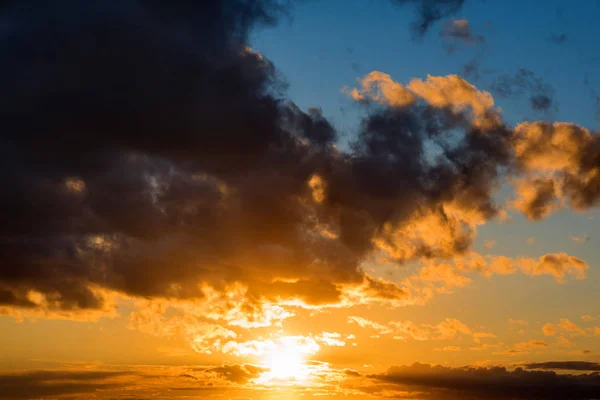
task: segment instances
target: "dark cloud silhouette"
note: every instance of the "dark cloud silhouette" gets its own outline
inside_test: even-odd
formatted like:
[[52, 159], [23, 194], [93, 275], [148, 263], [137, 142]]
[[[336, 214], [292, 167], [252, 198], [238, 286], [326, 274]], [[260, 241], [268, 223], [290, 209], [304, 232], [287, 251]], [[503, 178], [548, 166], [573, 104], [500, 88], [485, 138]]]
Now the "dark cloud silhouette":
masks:
[[465, 2], [465, 0], [390, 0], [393, 2], [400, 5], [410, 5], [414, 7], [417, 15], [417, 18], [412, 26], [413, 34], [418, 38], [422, 38], [427, 32], [433, 24], [443, 19], [456, 14], [461, 9]]
[[220, 367], [210, 368], [205, 371], [215, 373], [220, 376], [229, 381], [236, 383], [244, 383], [251, 379], [259, 377], [261, 373], [267, 371], [268, 369], [262, 367], [256, 366], [249, 364], [235, 364], [231, 365], [224, 365]]
[[503, 97], [519, 97], [525, 95], [529, 96], [529, 102], [532, 110], [546, 112], [558, 108], [556, 100], [554, 99], [555, 91], [553, 87], [545, 82], [531, 71], [527, 69], [521, 68], [514, 76], [508, 75], [500, 75], [492, 85], [493, 90], [499, 95]]
[[[244, 282], [256, 300], [279, 292], [317, 305], [337, 300], [339, 283], [364, 284], [358, 264], [375, 250], [384, 248], [400, 261], [418, 257], [446, 256], [467, 250], [472, 239], [471, 222], [447, 214], [441, 204], [488, 219], [498, 211], [490, 195], [501, 167], [510, 161], [509, 130], [500, 125], [482, 135], [467, 115], [454, 112], [451, 104], [435, 106], [417, 103], [404, 108], [383, 107], [366, 118], [349, 152], [335, 148], [336, 132], [317, 107], [304, 112], [283, 97], [285, 86], [272, 63], [246, 45], [248, 32], [254, 27], [273, 24], [284, 11], [279, 1], [237, 0], [166, 4], [154, 1], [51, 4], [33, 1], [5, 3], [1, 16], [7, 28], [0, 42], [3, 92], [0, 99], [3, 120], [0, 183], [12, 189], [0, 198], [0, 205], [8, 221], [0, 227], [0, 306], [78, 312], [107, 308], [105, 289], [135, 296], [186, 299], [203, 297], [198, 281], [218, 286], [228, 282]], [[447, 236], [435, 244], [412, 237], [409, 250], [403, 248], [410, 224], [434, 216]], [[422, 7], [443, 10], [426, 12], [430, 21], [459, 7], [463, 2], [424, 2]], [[322, 290], [306, 294], [304, 282], [314, 282], [315, 270]], [[429, 142], [437, 145], [441, 155], [432, 161], [425, 149]]]
[[600, 371], [600, 363], [581, 361], [550, 361], [546, 362], [525, 364], [524, 367], [528, 369], [546, 369], [587, 371]]
[[46, 398], [50, 396], [74, 395], [79, 394], [91, 393], [101, 390], [113, 389], [122, 386], [122, 383], [110, 379], [132, 374], [125, 372], [103, 371], [29, 371], [22, 373], [0, 374], [0, 399], [7, 399], [14, 400], [19, 399]]
[[513, 371], [508, 370], [503, 367], [484, 367], [476, 368], [472, 367], [454, 368], [415, 363], [411, 366], [391, 367], [386, 374], [369, 375], [371, 379], [387, 384], [385, 388], [389, 390], [395, 387], [399, 390], [418, 390], [421, 398], [440, 399], [580, 399], [600, 399], [600, 374], [593, 374], [572, 375], [568, 374], [560, 375], [550, 371], [529, 371], [519, 368]]
[[[413, 80], [407, 90], [383, 73], [370, 73], [362, 83], [386, 85], [389, 103], [355, 93], [369, 109], [347, 151], [336, 147], [337, 133], [318, 107], [303, 111], [285, 97], [285, 84], [270, 61], [246, 45], [250, 29], [273, 24], [287, 10], [276, 0], [227, 0], [167, 5], [154, 1], [51, 4], [35, 0], [5, 3], [0, 15], [6, 31], [0, 40], [1, 69], [0, 113], [4, 124], [0, 148], [0, 182], [9, 189], [0, 199], [6, 222], [0, 228], [0, 312], [10, 308], [78, 313], [108, 309], [107, 291], [145, 298], [199, 299], [204, 297], [199, 281], [219, 289], [237, 281], [247, 286], [248, 307], [259, 309], [263, 300], [296, 299], [315, 306], [339, 302], [344, 285], [358, 285], [364, 296], [390, 302], [404, 299], [410, 294], [400, 286], [366, 277], [359, 264], [382, 251], [392, 260], [402, 262], [418, 258], [443, 258], [469, 251], [477, 226], [496, 216], [499, 209], [492, 196], [507, 171], [526, 170], [529, 157], [539, 157], [522, 128], [519, 136], [503, 124], [491, 97], [456, 75]], [[566, 183], [579, 208], [595, 204], [594, 182], [579, 181], [570, 175]], [[528, 72], [500, 88], [507, 93], [541, 84]], [[586, 171], [594, 166], [595, 140], [587, 140], [579, 163]], [[462, 6], [462, 2], [418, 2], [423, 7], [441, 7], [438, 16]], [[515, 159], [514, 146], [521, 141], [522, 153]], [[547, 194], [531, 204], [546, 204]]]

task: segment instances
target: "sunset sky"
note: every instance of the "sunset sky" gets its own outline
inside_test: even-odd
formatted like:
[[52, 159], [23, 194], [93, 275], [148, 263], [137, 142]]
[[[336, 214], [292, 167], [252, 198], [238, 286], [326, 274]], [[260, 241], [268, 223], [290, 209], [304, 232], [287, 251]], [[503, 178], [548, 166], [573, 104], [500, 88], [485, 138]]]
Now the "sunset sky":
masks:
[[385, 0], [228, 0], [172, 1], [147, 0], [67, 1], [8, 0], [0, 3], [0, 115], [3, 126], [0, 142], [1, 221], [0, 228], [0, 399], [346, 399], [522, 399], [600, 399], [600, 138], [600, 54], [598, 50], [600, 1]]

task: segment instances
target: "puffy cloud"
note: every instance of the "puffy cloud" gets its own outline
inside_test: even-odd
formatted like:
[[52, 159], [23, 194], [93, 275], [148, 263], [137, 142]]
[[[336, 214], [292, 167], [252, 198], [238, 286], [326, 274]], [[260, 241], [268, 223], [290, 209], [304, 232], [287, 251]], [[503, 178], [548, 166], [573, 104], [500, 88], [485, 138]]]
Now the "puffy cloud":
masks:
[[[207, 315], [221, 315], [227, 326], [250, 328], [277, 323], [290, 314], [281, 305], [330, 306], [348, 303], [348, 288], [353, 286], [365, 297], [407, 304], [405, 288], [366, 277], [360, 265], [381, 251], [394, 261], [451, 256], [468, 250], [477, 226], [494, 217], [499, 209], [492, 199], [500, 167], [508, 162], [509, 132], [501, 127], [482, 136], [468, 114], [480, 119], [494, 100], [456, 76], [414, 80], [406, 89], [384, 74], [372, 75], [363, 90], [376, 86], [383, 100], [401, 93], [424, 102], [404, 101], [406, 107], [386, 107], [364, 118], [359, 134], [347, 151], [335, 148], [336, 132], [318, 108], [303, 111], [286, 99], [275, 67], [267, 58], [247, 46], [247, 37], [254, 26], [274, 24], [283, 10], [279, 1], [259, 0], [251, 8], [236, 0], [162, 6], [150, 1], [32, 7], [6, 6], [1, 11], [16, 22], [7, 27], [6, 44], [0, 48], [5, 90], [0, 99], [6, 114], [1, 183], [14, 189], [0, 200], [1, 209], [11, 210], [11, 223], [0, 228], [0, 306], [4, 315], [31, 310], [68, 315], [113, 310], [108, 294], [125, 297], [218, 304], [204, 288], [243, 287], [245, 300], [229, 299], [238, 306], [226, 310], [216, 305]], [[431, 159], [427, 145], [448, 139], [439, 158]], [[102, 49], [90, 56], [89, 49], [100, 40]], [[463, 139], [455, 141], [457, 129], [463, 132]], [[34, 94], [31, 87], [32, 78], [38, 83]]]
[[419, 398], [434, 399], [486, 398], [503, 399], [562, 399], [566, 398], [575, 399], [586, 399], [595, 398], [600, 390], [600, 377], [596, 374], [570, 375], [560, 375], [550, 371], [528, 371], [521, 368], [510, 371], [503, 367], [470, 367], [454, 368], [415, 363], [411, 366], [392, 367], [384, 374], [369, 375], [370, 378], [385, 385], [392, 385], [399, 390], [419, 392]]
[[552, 178], [536, 178], [534, 179], [522, 179], [518, 181], [515, 190], [518, 197], [514, 200], [513, 204], [515, 208], [523, 213], [531, 220], [541, 220], [553, 212], [562, 208], [560, 189]]
[[563, 253], [547, 254], [541, 257], [537, 260], [522, 258], [518, 259], [519, 266], [524, 273], [532, 276], [543, 275], [554, 275], [556, 282], [563, 282], [567, 275], [573, 275], [578, 279], [585, 279], [585, 273], [589, 266], [586, 262], [576, 257]]
[[[399, 263], [415, 260], [437, 261], [468, 253], [478, 227], [498, 215], [501, 209], [492, 198], [517, 148], [519, 167], [530, 168], [532, 149], [503, 124], [492, 97], [456, 75], [411, 80], [405, 87], [381, 72], [367, 75], [352, 96], [383, 104], [363, 119], [358, 134], [346, 149], [336, 148], [337, 133], [318, 108], [303, 111], [286, 99], [276, 68], [266, 57], [248, 47], [248, 35], [255, 26], [274, 24], [283, 10], [279, 1], [257, 0], [251, 8], [238, 0], [211, 1], [190, 5], [161, 5], [151, 0], [128, 3], [114, 1], [24, 8], [10, 1], [0, 12], [16, 22], [6, 27], [5, 43], [1, 46], [3, 91], [0, 100], [5, 117], [0, 183], [14, 189], [0, 199], [0, 208], [11, 213], [10, 223], [0, 226], [0, 314], [19, 317], [36, 316], [88, 319], [115, 313], [115, 297], [171, 303], [133, 312], [130, 326], [161, 333], [186, 332], [200, 351], [210, 351], [217, 341], [234, 339], [235, 330], [276, 326], [293, 314], [291, 307], [338, 307], [379, 302], [397, 305], [424, 303], [434, 291], [366, 276], [362, 266], [378, 255]], [[528, 269], [530, 274], [581, 275], [587, 265], [570, 256], [556, 256]], [[437, 266], [423, 271], [423, 280], [465, 286], [469, 280], [450, 268]], [[499, 258], [485, 265], [495, 273], [513, 273], [508, 261]], [[429, 1], [423, 7], [445, 14]], [[571, 193], [572, 180], [566, 179], [564, 192]], [[166, 317], [168, 309], [178, 315]]]
[[[537, 203], [530, 201], [530, 203], [539, 204], [541, 208], [534, 208], [520, 207], [530, 219], [539, 219], [568, 202], [575, 210], [584, 211], [598, 204], [599, 193], [596, 189], [600, 173], [596, 161], [600, 148], [597, 135], [593, 135], [586, 129], [575, 124], [562, 122], [550, 123], [537, 121], [522, 123], [515, 128], [513, 141], [517, 163], [525, 175], [519, 180], [520, 192], [529, 193], [529, 199], [537, 199]], [[535, 212], [542, 209], [547, 212]]]
[[354, 88], [350, 90], [346, 89], [347, 93], [356, 101], [363, 101], [367, 99], [395, 107], [402, 107], [410, 105], [414, 103], [416, 99], [415, 95], [401, 84], [392, 80], [391, 75], [377, 71], [372, 71], [360, 80], [360, 89]]
[[558, 324], [546, 323], [542, 328], [543, 333], [547, 336], [555, 336], [559, 332], [563, 332], [570, 335], [575, 336], [589, 336], [584, 329], [577, 325], [567, 318], [561, 318]]
[[468, 285], [472, 280], [459, 273], [459, 271], [453, 266], [449, 264], [430, 264], [421, 268], [417, 277], [422, 281], [429, 282], [441, 282], [444, 286], [449, 288], [454, 287], [463, 287]]
[[500, 125], [499, 110], [495, 108], [493, 98], [490, 93], [479, 90], [458, 75], [438, 76], [428, 75], [426, 81], [416, 78], [411, 80], [406, 87], [392, 80], [390, 75], [377, 71], [372, 71], [360, 80], [361, 89], [353, 89], [348, 92], [351, 97], [359, 101], [368, 99], [395, 107], [405, 107], [411, 105], [419, 98], [433, 107], [441, 109], [447, 109], [456, 114], [465, 113], [471, 113], [474, 125], [487, 131]]

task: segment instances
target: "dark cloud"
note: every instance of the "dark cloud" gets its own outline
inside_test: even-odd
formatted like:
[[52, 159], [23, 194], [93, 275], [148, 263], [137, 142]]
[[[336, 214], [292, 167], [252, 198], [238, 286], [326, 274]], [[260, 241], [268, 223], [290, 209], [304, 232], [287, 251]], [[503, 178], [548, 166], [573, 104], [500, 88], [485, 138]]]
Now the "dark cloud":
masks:
[[229, 381], [236, 383], [244, 383], [251, 379], [257, 378], [264, 372], [268, 370], [262, 367], [256, 366], [249, 364], [235, 364], [231, 365], [224, 365], [220, 367], [210, 368], [205, 371], [215, 373], [219, 376]]
[[[337, 133], [318, 107], [304, 111], [285, 98], [285, 84], [270, 61], [247, 46], [247, 36], [252, 28], [273, 24], [284, 11], [280, 2], [251, 0], [214, 1], [168, 5], [155, 1], [50, 4], [33, 1], [6, 3], [0, 17], [8, 32], [0, 39], [2, 62], [0, 108], [4, 127], [0, 142], [0, 182], [10, 189], [0, 199], [6, 222], [0, 226], [0, 306], [36, 310], [75, 312], [106, 309], [106, 291], [147, 298], [196, 299], [205, 296], [197, 283], [206, 282], [218, 289], [236, 281], [244, 284], [254, 307], [262, 300], [297, 299], [314, 306], [339, 302], [344, 284], [361, 286], [364, 296], [390, 301], [403, 300], [409, 294], [398, 285], [365, 277], [359, 264], [383, 251], [392, 261], [446, 257], [468, 252], [477, 227], [500, 211], [492, 196], [505, 174], [537, 154], [534, 147], [524, 146], [525, 153], [514, 159], [515, 133], [501, 122], [491, 97], [455, 75], [412, 81], [407, 90], [382, 73], [372, 73], [367, 80], [384, 82], [396, 103], [385, 104], [362, 97], [369, 109], [347, 151], [336, 147]], [[594, 183], [570, 179], [563, 184], [579, 195], [577, 206], [595, 204]], [[537, 87], [538, 79], [526, 72], [500, 89], [510, 94], [522, 87]], [[462, 6], [462, 2], [419, 2], [420, 7], [441, 7], [436, 16]], [[596, 164], [592, 143], [580, 158], [587, 171]], [[546, 204], [546, 195], [531, 204]]]
[[497, 94], [503, 97], [519, 97], [527, 94], [529, 99], [530, 107], [535, 111], [547, 112], [551, 110], [556, 110], [558, 106], [556, 100], [554, 99], [555, 91], [553, 87], [545, 82], [531, 71], [527, 69], [521, 68], [514, 76], [508, 75], [500, 75], [493, 84], [492, 88]]
[[564, 44], [568, 39], [568, 37], [566, 33], [562, 32], [562, 33], [553, 34], [551, 35], [549, 40], [554, 43], [557, 44]]
[[391, 0], [395, 3], [401, 5], [410, 5], [414, 7], [417, 17], [412, 26], [413, 34], [418, 38], [422, 38], [427, 32], [433, 24], [444, 18], [446, 18], [455, 14], [460, 10], [465, 2], [465, 0]]
[[[358, 264], [378, 248], [390, 250], [398, 260], [449, 255], [467, 250], [473, 237], [468, 223], [447, 214], [439, 204], [452, 203], [454, 208], [491, 219], [498, 209], [490, 197], [501, 167], [509, 162], [508, 130], [500, 126], [482, 136], [466, 115], [455, 114], [449, 107], [433, 107], [418, 103], [405, 108], [382, 108], [366, 118], [349, 152], [335, 148], [336, 132], [317, 107], [304, 112], [283, 97], [285, 86], [272, 63], [246, 46], [248, 33], [253, 27], [274, 24], [284, 8], [276, 1], [227, 0], [167, 5], [156, 1], [86, 3], [7, 2], [0, 16], [7, 30], [0, 41], [3, 124], [0, 182], [11, 189], [0, 198], [7, 222], [0, 227], [0, 306], [79, 312], [107, 307], [104, 288], [134, 296], [188, 299], [202, 297], [199, 280], [215, 285], [237, 281], [247, 283], [254, 298], [277, 298], [277, 291], [316, 305], [338, 300], [337, 283], [364, 283]], [[432, 244], [419, 240], [409, 252], [399, 249], [410, 224], [433, 215], [449, 237]], [[462, 2], [423, 2], [430, 22], [460, 6]], [[436, 145], [441, 155], [432, 160], [425, 147]], [[399, 288], [393, 288], [395, 299], [404, 294]]]
[[481, 35], [475, 35], [472, 31], [468, 20], [464, 19], [454, 20], [443, 25], [443, 29], [440, 33], [440, 37], [446, 39], [446, 48], [450, 54], [455, 51], [460, 44], [478, 44], [484, 42], [484, 37]]
[[[31, 290], [44, 294], [43, 302], [53, 308], [77, 310], [103, 307], [103, 298], [89, 287], [101, 286], [135, 295], [187, 297], [200, 296], [195, 282], [200, 278], [244, 279], [239, 260], [267, 270], [274, 264], [288, 266], [280, 275], [297, 274], [296, 266], [309, 264], [316, 257], [304, 250], [306, 238], [298, 232], [306, 225], [304, 206], [295, 199], [306, 195], [306, 182], [326, 157], [322, 155], [336, 134], [317, 108], [305, 114], [294, 105], [280, 101], [276, 92], [282, 85], [272, 64], [246, 46], [247, 35], [252, 26], [274, 23], [282, 10], [279, 2], [234, 0], [168, 4], [154, 1], [50, 4], [43, 2], [7, 2], [0, 16], [8, 28], [0, 43], [0, 53], [4, 59], [2, 81], [7, 90], [0, 100], [4, 122], [0, 181], [14, 189], [0, 200], [0, 205], [11, 221], [0, 228], [0, 295], [3, 304], [32, 307], [40, 304], [29, 300]], [[343, 266], [352, 272], [354, 265]]]
[[130, 375], [130, 373], [107, 371], [30, 371], [22, 373], [13, 373], [0, 375], [0, 399], [8, 399], [13, 400], [17, 399], [46, 398], [50, 396], [75, 395], [80, 394], [91, 393], [101, 390], [113, 389], [122, 386], [122, 384], [110, 379]]
[[344, 369], [343, 372], [346, 375], [352, 377], [359, 377], [363, 375], [354, 370], [348, 369]]
[[582, 371], [600, 371], [600, 363], [581, 361], [553, 361], [547, 362], [525, 364], [524, 367], [528, 369], [548, 369]]
[[569, 374], [560, 375], [550, 371], [529, 371], [519, 368], [513, 371], [508, 370], [503, 367], [484, 367], [476, 368], [472, 367], [454, 368], [415, 363], [411, 366], [391, 367], [386, 374], [370, 375], [370, 378], [386, 384], [386, 389], [411, 390], [421, 392], [419, 397], [434, 399], [580, 399], [600, 399], [600, 375], [596, 374], [569, 375]]

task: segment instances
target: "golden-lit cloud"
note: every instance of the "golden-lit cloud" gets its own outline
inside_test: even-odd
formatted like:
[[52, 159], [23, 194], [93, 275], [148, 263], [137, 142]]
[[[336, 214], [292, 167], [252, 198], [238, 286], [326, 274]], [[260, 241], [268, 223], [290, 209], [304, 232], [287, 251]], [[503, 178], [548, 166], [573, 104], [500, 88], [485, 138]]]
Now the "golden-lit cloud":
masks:
[[450, 109], [454, 113], [468, 112], [472, 114], [474, 124], [483, 129], [491, 129], [499, 123], [499, 109], [495, 109], [494, 100], [490, 93], [481, 91], [457, 75], [439, 76], [440, 77], [428, 75], [426, 80], [416, 78], [411, 80], [405, 87], [401, 84], [392, 80], [390, 75], [377, 71], [372, 71], [360, 80], [360, 89], [345, 90], [354, 100], [361, 101], [368, 99], [395, 107], [404, 107], [412, 104], [419, 98], [434, 107]]
[[546, 323], [542, 328], [544, 335], [549, 336], [554, 336], [561, 332], [568, 335], [573, 336], [588, 336], [585, 330], [574, 323], [570, 319], [566, 318], [561, 318], [558, 324], [550, 323]]

